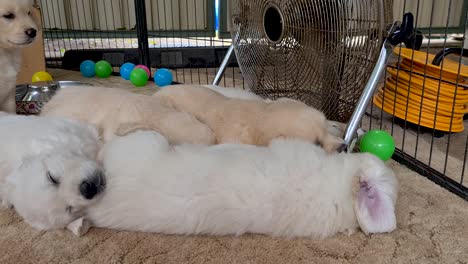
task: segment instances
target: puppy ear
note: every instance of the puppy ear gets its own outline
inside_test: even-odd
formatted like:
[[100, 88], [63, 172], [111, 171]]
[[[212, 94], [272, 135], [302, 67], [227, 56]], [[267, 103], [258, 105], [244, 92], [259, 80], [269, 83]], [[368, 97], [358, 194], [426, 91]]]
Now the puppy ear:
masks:
[[327, 127], [327, 132], [332, 135], [339, 138], [343, 137], [346, 128], [346, 124], [334, 121], [326, 121], [328, 122]]
[[387, 192], [391, 192], [394, 190], [388, 190], [388, 185], [392, 185], [394, 184], [389, 182], [385, 183], [386, 179], [382, 177], [380, 178], [373, 178], [362, 176], [358, 177], [357, 189], [355, 195], [354, 207], [357, 219], [360, 226], [364, 233], [368, 234], [371, 233], [381, 233], [393, 231], [396, 227], [396, 220], [393, 194]]
[[119, 126], [115, 133], [118, 136], [124, 136], [129, 134], [138, 130], [142, 130], [146, 131], [151, 130], [155, 130], [156, 132], [156, 128], [152, 126], [150, 125], [152, 124], [134, 123], [124, 123]]

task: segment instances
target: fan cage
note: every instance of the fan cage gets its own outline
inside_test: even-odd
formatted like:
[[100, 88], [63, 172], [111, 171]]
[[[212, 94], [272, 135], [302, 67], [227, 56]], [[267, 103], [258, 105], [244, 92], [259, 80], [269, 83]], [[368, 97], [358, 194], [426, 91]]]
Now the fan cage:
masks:
[[392, 16], [387, 11], [384, 15], [384, 1], [364, 0], [339, 1], [331, 0], [301, 0], [297, 1], [265, 0], [241, 0], [230, 2], [232, 11], [231, 24], [231, 33], [238, 62], [247, 86], [254, 92], [266, 98], [275, 99], [282, 97], [294, 98], [323, 111], [328, 119], [344, 122], [349, 120], [380, 52], [386, 20], [390, 20]]

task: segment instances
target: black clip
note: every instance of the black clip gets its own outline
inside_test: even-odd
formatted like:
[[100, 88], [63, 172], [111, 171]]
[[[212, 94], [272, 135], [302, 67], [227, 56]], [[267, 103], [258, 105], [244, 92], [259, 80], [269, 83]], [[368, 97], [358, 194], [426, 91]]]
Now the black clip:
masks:
[[387, 38], [390, 43], [395, 46], [401, 43], [404, 43], [406, 47], [413, 49], [417, 49], [421, 46], [422, 40], [422, 36], [415, 33], [414, 26], [414, 17], [412, 13], [409, 12], [404, 14], [401, 25]]

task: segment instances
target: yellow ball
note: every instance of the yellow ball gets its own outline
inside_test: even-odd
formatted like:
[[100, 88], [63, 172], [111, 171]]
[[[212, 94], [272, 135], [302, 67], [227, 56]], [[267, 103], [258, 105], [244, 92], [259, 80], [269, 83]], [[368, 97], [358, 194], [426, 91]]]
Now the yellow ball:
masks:
[[53, 80], [52, 76], [48, 73], [44, 71], [38, 71], [40, 72], [36, 72], [32, 77], [32, 82], [38, 82], [53, 81]]

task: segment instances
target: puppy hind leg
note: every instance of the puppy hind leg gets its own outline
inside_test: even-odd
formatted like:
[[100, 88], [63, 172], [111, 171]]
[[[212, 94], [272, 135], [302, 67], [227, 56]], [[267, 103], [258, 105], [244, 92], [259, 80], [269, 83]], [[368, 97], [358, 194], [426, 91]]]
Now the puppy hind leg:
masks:
[[215, 144], [216, 138], [212, 130], [206, 125], [202, 123], [197, 119], [193, 116], [187, 113], [181, 112], [173, 112], [168, 114], [159, 120], [160, 124], [160, 128], [162, 132], [168, 139], [172, 144], [180, 144], [185, 143], [210, 145]]
[[[12, 204], [8, 201], [7, 197], [8, 187], [9, 189], [8, 184], [4, 183], [0, 185], [0, 208], [4, 208], [7, 209], [12, 207]], [[7, 165], [9, 163], [5, 162], [0, 161], [0, 179], [2, 179], [2, 181], [6, 181], [6, 179], [11, 172], [11, 167]]]
[[120, 136], [125, 136], [129, 134], [139, 130], [145, 131], [152, 130], [150, 131], [162, 132], [160, 131], [159, 131], [159, 127], [151, 124], [149, 124], [138, 122], [130, 122], [128, 123], [124, 123], [119, 126], [115, 131], [115, 135]]

